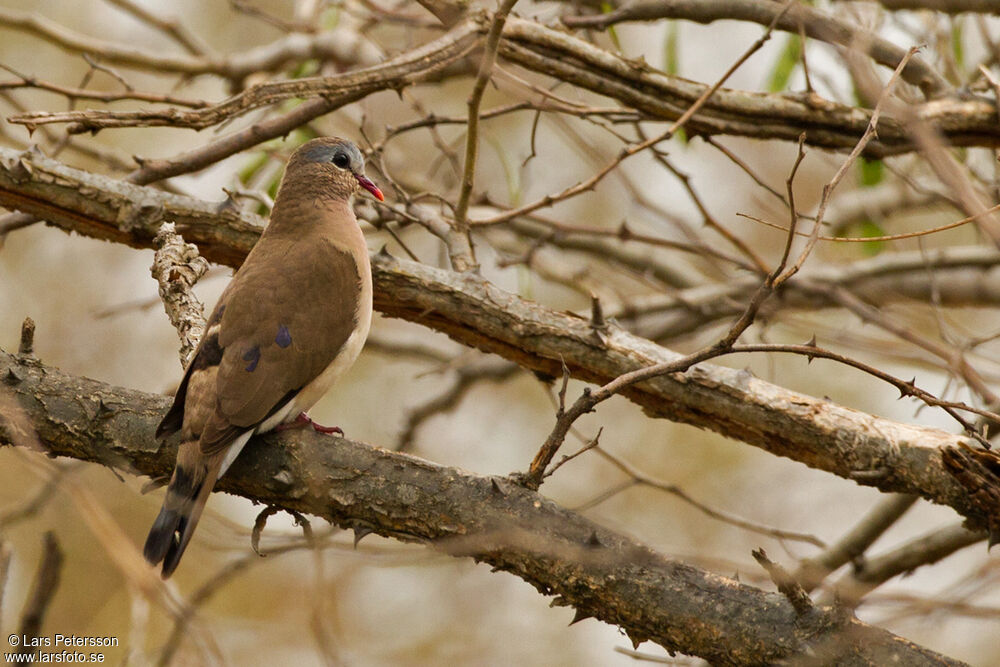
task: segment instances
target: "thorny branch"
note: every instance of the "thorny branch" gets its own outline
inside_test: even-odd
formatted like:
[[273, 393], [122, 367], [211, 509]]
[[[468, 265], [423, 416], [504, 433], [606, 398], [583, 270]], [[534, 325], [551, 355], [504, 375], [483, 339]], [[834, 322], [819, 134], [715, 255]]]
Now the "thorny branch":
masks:
[[[909, 664], [961, 664], [820, 606], [804, 619], [778, 596], [669, 560], [642, 545], [559, 507], [550, 501], [504, 480], [477, 476], [341, 438], [303, 431], [266, 438], [273, 446], [255, 447], [251, 465], [242, 457], [219, 483], [220, 490], [237, 493], [272, 506], [316, 515], [338, 524], [429, 545], [447, 554], [484, 561], [527, 580], [561, 606], [574, 606], [577, 620], [592, 617], [621, 626], [635, 644], [649, 639], [666, 647], [727, 664], [765, 663], [804, 651], [805, 645], [823, 641], [827, 658], [844, 662], [902, 660]], [[163, 476], [173, 467], [175, 444], [157, 450], [151, 435], [167, 399], [74, 377], [0, 351], [0, 374], [14, 373], [21, 381], [7, 384], [49, 453], [89, 460], [140, 474]], [[105, 406], [97, 419], [85, 400], [63, 403], [55, 420], [40, 397], [61, 395], [69, 392]], [[17, 430], [0, 421], [0, 444], [18, 444]], [[364, 468], [366, 475], [343, 473]]]
[[[942, 466], [940, 451], [968, 442], [964, 437], [878, 418], [819, 399], [792, 392], [734, 370], [696, 363], [717, 354], [709, 350], [696, 355], [680, 355], [613, 326], [605, 337], [597, 339], [587, 320], [571, 314], [559, 313], [502, 290], [480, 277], [457, 274], [378, 253], [373, 256], [376, 308], [387, 316], [405, 318], [449, 335], [460, 342], [507, 358], [527, 369], [557, 378], [564, 362], [574, 377], [606, 386], [600, 397], [620, 393], [654, 415], [701, 426], [840, 476], [889, 491], [920, 494], [936, 502], [949, 505], [983, 527], [990, 513], [975, 505]], [[201, 201], [169, 194], [74, 170], [41, 155], [0, 150], [0, 203], [38, 214], [64, 229], [148, 248], [165, 215], [173, 218], [188, 243], [196, 244], [204, 258], [237, 267], [259, 233], [260, 220]], [[88, 195], [95, 187], [103, 194], [99, 200]]]
[[[370, 162], [393, 187], [396, 201], [378, 208], [359, 202], [357, 213], [408, 251], [414, 263], [375, 254], [376, 308], [505, 359], [470, 363], [414, 343], [382, 345], [456, 372], [450, 387], [413, 408], [399, 444], [407, 446], [430, 416], [452, 409], [476, 382], [510, 378], [522, 367], [545, 379], [563, 376], [556, 425], [523, 480], [533, 489], [565, 462], [605, 455], [630, 479], [595, 496], [601, 500], [638, 483], [673, 493], [709, 515], [778, 539], [822, 541], [722, 514], [602, 449], [597, 435], [552, 467], [552, 457], [577, 418], [619, 392], [653, 416], [693, 424], [885, 492], [898, 492], [791, 576], [760, 551], [758, 556], [787, 600], [738, 586], [750, 640], [719, 645], [717, 637], [743, 627], [741, 619], [708, 617], [693, 595], [686, 609], [658, 607], [680, 588], [717, 591], [718, 578], [674, 563], [506, 481], [475, 477], [342, 441], [343, 450], [318, 454], [318, 470], [369, 457], [389, 488], [427, 492], [428, 511], [372, 516], [383, 496], [337, 475], [335, 508], [292, 497], [277, 475], [229, 479], [226, 487], [295, 512], [313, 512], [356, 530], [416, 540], [514, 572], [577, 612], [621, 625], [635, 642], [645, 638], [719, 662], [766, 662], [807, 649], [821, 662], [880, 651], [888, 636], [821, 607], [833, 595], [852, 607], [885, 581], [987, 538], [1000, 541], [1000, 459], [985, 447], [1000, 418], [993, 386], [1000, 374], [991, 352], [1000, 332], [965, 326], [947, 310], [955, 306], [992, 307], [1000, 300], [1000, 254], [963, 236], [965, 247], [943, 247], [942, 232], [972, 222], [996, 241], [997, 67], [1000, 49], [984, 15], [996, 9], [974, 0], [881, 0], [881, 7], [981, 13], [953, 19], [950, 37], [969, 41], [973, 22], [986, 54], [978, 64], [946, 44], [946, 31], [877, 10], [880, 22], [862, 25], [864, 13], [781, 1], [564, 3], [566, 31], [541, 15], [509, 16], [513, 0], [477, 12], [466, 1], [421, 1], [443, 29], [418, 8], [345, 3], [336, 29], [321, 26], [319, 4], [289, 20], [237, 2], [233, 8], [284, 33], [277, 40], [230, 54], [218, 53], [178, 20], [124, 0], [109, 1], [171, 42], [165, 53], [76, 32], [40, 15], [0, 9], [3, 27], [79, 55], [90, 67], [78, 84], [0, 64], [14, 78], [0, 82], [1, 100], [56, 153], [64, 148], [126, 175], [124, 182], [72, 169], [37, 153], [0, 150], [0, 204], [18, 212], [0, 218], [0, 239], [40, 217], [69, 232], [151, 248], [163, 221], [174, 221], [190, 246], [161, 275], [190, 282], [208, 260], [238, 267], [264, 222], [230, 200], [218, 205], [138, 186], [156, 183], [175, 194], [184, 187], [164, 179], [200, 171], [229, 156], [300, 129], [305, 136], [348, 123], [373, 147]], [[776, 28], [800, 43], [790, 67], [807, 69], [805, 92], [756, 92], [703, 84], [673, 75], [669, 41], [663, 68], [627, 56], [613, 27], [623, 21], [667, 19], [710, 22], [733, 19], [769, 26], [748, 57]], [[732, 353], [825, 359], [867, 374], [953, 419], [966, 437], [862, 414], [704, 361]], [[45, 432], [65, 417], [62, 404], [32, 405], [32, 420], [53, 450], [148, 474], [164, 474], [170, 455], [129, 441], [156, 418], [160, 400], [45, 370], [62, 391], [100, 399], [75, 434]], [[768, 246], [725, 220], [708, 181], [680, 166], [701, 137], [780, 210], [746, 213], [738, 221], [786, 218], [784, 244]], [[128, 161], [75, 133], [143, 126], [218, 128], [202, 145], [178, 155]], [[467, 270], [477, 264], [472, 243], [500, 267], [517, 265], [520, 279], [561, 285], [592, 305], [589, 318], [532, 303]], [[955, 508], [965, 523], [912, 539], [878, 556], [867, 551], [919, 496]], [[559, 192], [531, 190], [529, 169], [554, 167], [545, 157], [550, 133], [563, 134], [589, 167], [585, 179]], [[784, 187], [771, 185], [773, 165], [758, 165], [742, 142], [719, 142], [718, 135], [800, 142]], [[952, 384], [936, 392], [861, 359], [866, 350], [945, 371]], [[870, 247], [891, 242], [911, 249], [842, 263], [816, 258], [841, 233]], [[807, 321], [805, 312], [835, 308], [900, 340], [902, 344]], [[0, 378], [7, 389], [27, 397], [37, 379], [30, 338]], [[603, 199], [613, 184], [628, 194], [618, 220], [566, 220], [564, 213]], [[382, 132], [365, 105], [370, 95], [398, 91], [410, 116]], [[804, 145], [848, 152], [815, 204], [816, 152], [804, 166]], [[466, 114], [441, 114], [425, 95], [445, 94], [450, 81], [473, 84]], [[831, 45], [842, 55], [862, 102], [840, 93], [821, 58]], [[819, 330], [827, 346], [768, 342], [776, 327]], [[947, 224], [894, 225], [931, 205], [969, 216]], [[486, 167], [489, 144], [504, 163], [508, 198], [475, 171]], [[531, 118], [528, 156], [507, 136], [498, 142], [491, 129]], [[281, 163], [275, 161], [229, 191], [265, 194]], [[69, 111], [40, 111], [18, 97], [31, 89], [65, 98]], [[400, 163], [398, 147], [427, 133], [436, 155]], [[867, 661], [949, 661], [894, 642], [892, 652]], [[428, 240], [450, 252], [455, 273], [421, 263]], [[170, 92], [148, 91], [129, 82], [136, 71], [175, 79]], [[222, 81], [212, 103], [183, 92], [193, 77]], [[688, 201], [661, 202], [645, 184], [678, 181]], [[875, 165], [886, 176], [845, 196], [852, 176]], [[108, 550], [122, 571], [142, 566], [138, 555], [121, 548]], [[639, 563], [659, 578], [614, 570], [598, 556], [607, 551], [617, 566]], [[598, 384], [566, 407], [569, 378]], [[768, 635], [757, 605], [765, 602], [783, 613]], [[406, 38], [383, 49], [379, 23], [406, 31]], [[172, 608], [176, 634], [191, 626], [193, 607]], [[313, 462], [312, 443], [280, 439], [283, 446]], [[525, 515], [530, 525], [486, 524], [502, 512]], [[464, 502], [441, 508], [446, 477]], [[839, 640], [842, 628], [863, 634], [867, 649]], [[197, 305], [179, 304], [196, 339]], [[77, 110], [81, 100], [121, 104], [113, 109]], [[847, 562], [854, 570], [832, 583], [826, 579]], [[490, 81], [502, 99], [484, 109]], [[24, 147], [16, 129], [0, 129], [5, 139]], [[887, 84], [872, 64], [896, 68]], [[0, 595], [8, 560], [0, 543]], [[676, 354], [649, 339], [696, 351]], [[556, 543], [538, 539], [552, 521]], [[683, 125], [686, 142], [665, 143]], [[703, 619], [699, 625], [676, 625], [678, 617]], [[286, 466], [282, 449], [269, 464]], [[125, 414], [130, 432], [113, 426]], [[475, 527], [456, 537], [453, 526]]]
[[[675, 121], [707, 90], [704, 85], [668, 76], [597, 48], [582, 40], [527, 20], [510, 18], [499, 46], [501, 55], [524, 68], [555, 77], [632, 106], [652, 118]], [[427, 77], [441, 69], [422, 70], [417, 59], [390, 70], [383, 65], [331, 78], [302, 79], [262, 84], [209, 108], [190, 110], [175, 109], [118, 112], [97, 110], [20, 114], [7, 120], [33, 127], [49, 123], [71, 123], [70, 132], [83, 133], [110, 127], [151, 126], [208, 127], [259, 106], [292, 97], [339, 95], [343, 105], [379, 90], [398, 88], [402, 81], [412, 82], [405, 70], [425, 71]], [[845, 150], [855, 147], [857, 134], [869, 123], [868, 112], [815, 96], [765, 95], [722, 89], [687, 125], [692, 134], [727, 134], [750, 137], [795, 140], [804, 130], [809, 145]], [[918, 114], [955, 146], [1000, 146], [1000, 131], [995, 124], [996, 104], [980, 98], [962, 99], [947, 98], [926, 103]], [[865, 148], [864, 156], [879, 157], [912, 151], [915, 147], [903, 123], [887, 120], [878, 139]], [[457, 26], [441, 40], [466, 44], [465, 39], [481, 40], [482, 19], [472, 19]]]

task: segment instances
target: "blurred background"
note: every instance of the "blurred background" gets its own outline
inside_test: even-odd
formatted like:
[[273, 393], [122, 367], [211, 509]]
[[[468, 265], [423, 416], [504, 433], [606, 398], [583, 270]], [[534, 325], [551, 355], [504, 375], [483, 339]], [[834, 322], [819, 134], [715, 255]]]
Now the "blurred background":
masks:
[[[176, 664], [625, 665], [632, 645], [617, 629], [591, 619], [566, 627], [573, 617], [517, 578], [415, 546], [369, 536], [354, 549], [352, 535], [313, 523], [325, 546], [315, 553], [286, 516], [270, 518], [258, 557], [250, 550], [250, 529], [259, 510], [245, 500], [216, 493], [171, 588], [198, 609], [186, 628], [142, 599], [117, 569], [69, 496], [46, 482], [28, 452], [0, 449], [0, 538], [10, 563], [1, 589], [0, 631], [16, 632], [48, 530], [66, 555], [60, 585], [43, 624], [45, 633], [116, 636], [121, 645], [106, 652], [110, 664]], [[577, 450], [603, 426], [600, 447], [563, 466], [542, 488], [549, 497], [673, 557], [771, 590], [749, 552], [759, 546], [788, 568], [819, 551], [816, 545], [710, 519], [696, 507], [636, 477], [675, 486], [713, 509], [765, 527], [836, 541], [879, 501], [883, 494], [699, 429], [648, 418], [625, 399], [613, 399], [579, 421], [565, 453]], [[484, 475], [524, 470], [554, 423], [553, 391], [536, 378], [419, 326], [375, 315], [371, 344], [352, 371], [311, 412], [317, 422], [339, 424], [350, 437]], [[0, 239], [0, 348], [13, 353], [24, 317], [36, 321], [35, 350], [41, 361], [71, 373], [149, 392], [171, 393], [181, 378], [177, 336], [164, 314], [149, 269], [154, 253], [72, 235], [37, 223]], [[704, 141], [681, 136], [660, 147], [680, 178], [649, 152], [627, 160], [593, 190], [542, 212], [553, 221], [614, 232], [624, 222], [636, 232], [685, 244], [695, 238], [729, 253], [734, 249], [705, 221], [706, 213], [768, 262], [777, 261], [786, 236], [737, 214], [786, 224], [787, 211], [734, 161]], [[464, 152], [464, 124], [394, 133], [392, 129], [430, 115], [464, 117], [473, 78], [468, 74], [395, 92], [377, 93], [315, 121], [289, 137], [169, 181], [174, 191], [217, 202], [236, 189], [272, 195], [288, 152], [312, 134], [338, 134], [380, 151], [368, 171], [391, 200], [425, 191], [455, 203], [461, 174], [447, 158]], [[344, 54], [324, 60], [298, 59], [239, 83], [355, 69], [436, 37], [433, 17], [411, 2], [135, 2], [159, 17], [174, 17], [214, 54], [240, 54], [283, 38], [305, 25], [337, 31]], [[135, 89], [215, 102], [232, 93], [234, 82], [212, 74], [188, 77], [117, 64], [56, 45], [17, 21], [28, 14], [100, 42], [162, 54], [184, 53], [178, 41], [141, 18], [124, 1], [0, 1], [0, 82], [30, 76], [62, 86], [118, 92], [124, 79]], [[981, 542], [877, 588], [858, 609], [859, 617], [947, 655], [981, 665], [999, 664], [1000, 564]], [[483, 121], [472, 219], [528, 203], [590, 177], [616, 156], [632, 127], [528, 110]], [[653, 336], [660, 320], [625, 317], [626, 307], [679, 289], [596, 252], [537, 242], [507, 225], [474, 236], [484, 275], [502, 287], [556, 309], [589, 313], [591, 292], [635, 331]], [[587, 35], [602, 47], [698, 82], [713, 83], [762, 34], [762, 26], [727, 20], [706, 25], [672, 20], [631, 24]], [[815, 333], [824, 343], [956, 400], [973, 400], [938, 360], [841, 310], [787, 310], [756, 326], [747, 339], [802, 343]], [[885, 11], [874, 3], [816, 2], [817, 6], [879, 31], [903, 47], [925, 42], [924, 57], [957, 78], [974, 75], [975, 63], [996, 61], [997, 17]], [[897, 390], [847, 367], [794, 357], [744, 355], [719, 361], [786, 387], [903, 422], [957, 429], [944, 414], [898, 399]], [[0, 121], [0, 143], [17, 149], [33, 142], [71, 166], [121, 177], [134, 167], [130, 157], [170, 158], [233, 129], [112, 129], [63, 144], [58, 125], [28, 134], [22, 126]], [[942, 197], [850, 219], [846, 211], [863, 199], [930, 178], [911, 156], [852, 168], [833, 201], [828, 219], [846, 219], [841, 236], [875, 236], [928, 228], [965, 217]], [[60, 473], [86, 487], [137, 546], [141, 543], [162, 499], [162, 490], [143, 494], [144, 479], [60, 459]], [[889, 311], [902, 322], [959, 347], [1000, 327], [992, 304], [946, 310], [900, 299]], [[746, 91], [803, 90], [806, 83], [794, 36], [778, 32], [725, 85]], [[836, 267], [887, 254], [981, 243], [969, 226], [919, 240], [819, 246], [806, 267]], [[723, 285], [749, 273], [694, 253], [591, 237], [685, 276], [692, 285]], [[781, 192], [796, 156], [795, 144], [722, 137], [720, 142], [761, 180]], [[821, 96], [855, 105], [855, 92], [836, 49], [809, 42], [810, 82]], [[873, 546], [876, 555], [959, 520], [953, 510], [920, 501]], [[502, 63], [482, 109], [538, 98], [554, 81]], [[810, 149], [794, 183], [799, 209], [811, 211], [845, 155]], [[68, 108], [66, 96], [32, 88], [1, 86], [0, 114]], [[422, 262], [448, 266], [440, 241], [415, 224], [397, 234]], [[683, 353], [715, 340], [732, 320], [725, 319], [680, 335], [659, 336], [658, 342]], [[516, 12], [548, 24], [574, 9], [575, 3], [521, 3]], [[991, 384], [997, 378], [996, 345], [977, 341], [973, 363]], [[210, 308], [232, 273], [216, 266], [196, 288]], [[972, 148], [961, 155], [973, 172], [993, 179], [993, 151]], [[552, 93], [590, 106], [614, 106], [607, 100], [564, 84]], [[370, 248], [405, 254], [393, 236], [365, 224]], [[236, 121], [238, 127], [277, 110], [268, 107]], [[240, 200], [250, 211], [267, 212], [260, 198]], [[647, 642], [639, 651], [663, 658], [663, 650]], [[98, 101], [78, 100], [75, 108], [100, 107]], [[567, 395], [577, 397], [584, 385], [573, 381]], [[133, 99], [111, 108], [145, 108]], [[672, 664], [701, 664], [678, 656]], [[441, 396], [441, 410], [425, 408]]]

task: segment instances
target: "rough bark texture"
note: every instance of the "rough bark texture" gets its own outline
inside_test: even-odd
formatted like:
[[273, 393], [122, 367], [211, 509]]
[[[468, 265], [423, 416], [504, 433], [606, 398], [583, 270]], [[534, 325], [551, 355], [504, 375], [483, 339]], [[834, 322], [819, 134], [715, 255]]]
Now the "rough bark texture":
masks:
[[[506, 29], [499, 49], [502, 56], [524, 67], [617, 100], [654, 118], [676, 121], [708, 87], [704, 84], [666, 75], [641, 61], [630, 60], [603, 50], [573, 36], [548, 29], [531, 21], [511, 19]], [[813, 93], [789, 94], [758, 93], [722, 88], [684, 126], [690, 135], [729, 135], [795, 141], [804, 133], [806, 144], [841, 151], [852, 150], [866, 130], [871, 116], [870, 110], [840, 104]], [[997, 107], [990, 99], [949, 97], [930, 101], [916, 107], [916, 113], [937, 131], [948, 144], [954, 146], [1000, 146], [1000, 125], [996, 124]], [[913, 151], [916, 147], [908, 128], [899, 120], [883, 114], [878, 125], [878, 137], [867, 144], [863, 152], [866, 157], [877, 158]]]
[[[343, 527], [423, 543], [453, 555], [473, 558], [523, 578], [559, 605], [574, 606], [578, 620], [592, 616], [623, 628], [633, 641], [651, 640], [670, 650], [698, 655], [718, 665], [762, 665], [816, 655], [824, 665], [955, 665], [959, 663], [827, 608], [814, 607], [799, 615], [782, 595], [763, 591], [666, 558], [635, 541], [596, 524], [506, 479], [483, 477], [342, 438], [324, 436], [307, 430], [255, 440], [216, 488], [277, 507], [314, 514]], [[19, 411], [8, 404], [0, 418], [0, 445], [32, 443], [31, 430], [50, 454], [90, 461], [144, 475], [162, 477], [172, 470], [176, 441], [158, 449], [152, 432], [170, 400], [66, 374], [29, 357], [16, 357], [0, 351], [0, 390], [15, 399]]]
[[[938, 504], [949, 505], [966, 518], [971, 529], [988, 528], [990, 516], [981, 502], [975, 502], [942, 463], [941, 451], [968, 443], [966, 438], [938, 430], [899, 423], [784, 389], [744, 372], [702, 363], [687, 373], [662, 377], [628, 388], [623, 394], [653, 415], [706, 428], [777, 454], [884, 491], [917, 494]], [[677, 358], [678, 354], [617, 328], [599, 336], [582, 317], [552, 310], [502, 290], [482, 279], [378, 254], [373, 257], [376, 309], [389, 316], [403, 318], [445, 333], [461, 343], [503, 356], [527, 369], [558, 377], [564, 361], [575, 378], [603, 383], [632, 370]], [[128, 184], [70, 168], [43, 156], [0, 149], [0, 203], [39, 215], [65, 230], [148, 248], [163, 220], [175, 220], [178, 231], [210, 260], [238, 266], [256, 238], [262, 220], [254, 217], [240, 218], [231, 209]]]

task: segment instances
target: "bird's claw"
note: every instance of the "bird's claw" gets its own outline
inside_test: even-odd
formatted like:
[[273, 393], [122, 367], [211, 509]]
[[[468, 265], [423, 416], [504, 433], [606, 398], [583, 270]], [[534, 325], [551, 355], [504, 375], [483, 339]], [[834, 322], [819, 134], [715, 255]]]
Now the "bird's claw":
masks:
[[305, 412], [300, 412], [293, 421], [280, 424], [273, 430], [280, 431], [310, 426], [317, 432], [328, 434], [337, 434], [343, 437], [344, 433], [339, 426], [334, 426], [330, 427], [322, 425], [312, 420]]

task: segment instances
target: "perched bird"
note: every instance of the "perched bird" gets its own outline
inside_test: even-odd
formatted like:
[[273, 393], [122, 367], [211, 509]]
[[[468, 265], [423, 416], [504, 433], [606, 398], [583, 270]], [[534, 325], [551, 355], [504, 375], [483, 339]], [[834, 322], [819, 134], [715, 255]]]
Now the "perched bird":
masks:
[[180, 430], [182, 441], [163, 505], [147, 537], [143, 555], [152, 566], [161, 563], [164, 579], [174, 571], [192, 536], [210, 492], [252, 435], [299, 422], [313, 424], [305, 413], [355, 361], [368, 335], [372, 313], [372, 276], [365, 240], [349, 202], [360, 186], [382, 201], [382, 191], [364, 175], [364, 158], [353, 142], [338, 138], [318, 138], [303, 144], [290, 158], [266, 229], [220, 298], [174, 398], [174, 402], [157, 429], [156, 438], [165, 438]]

